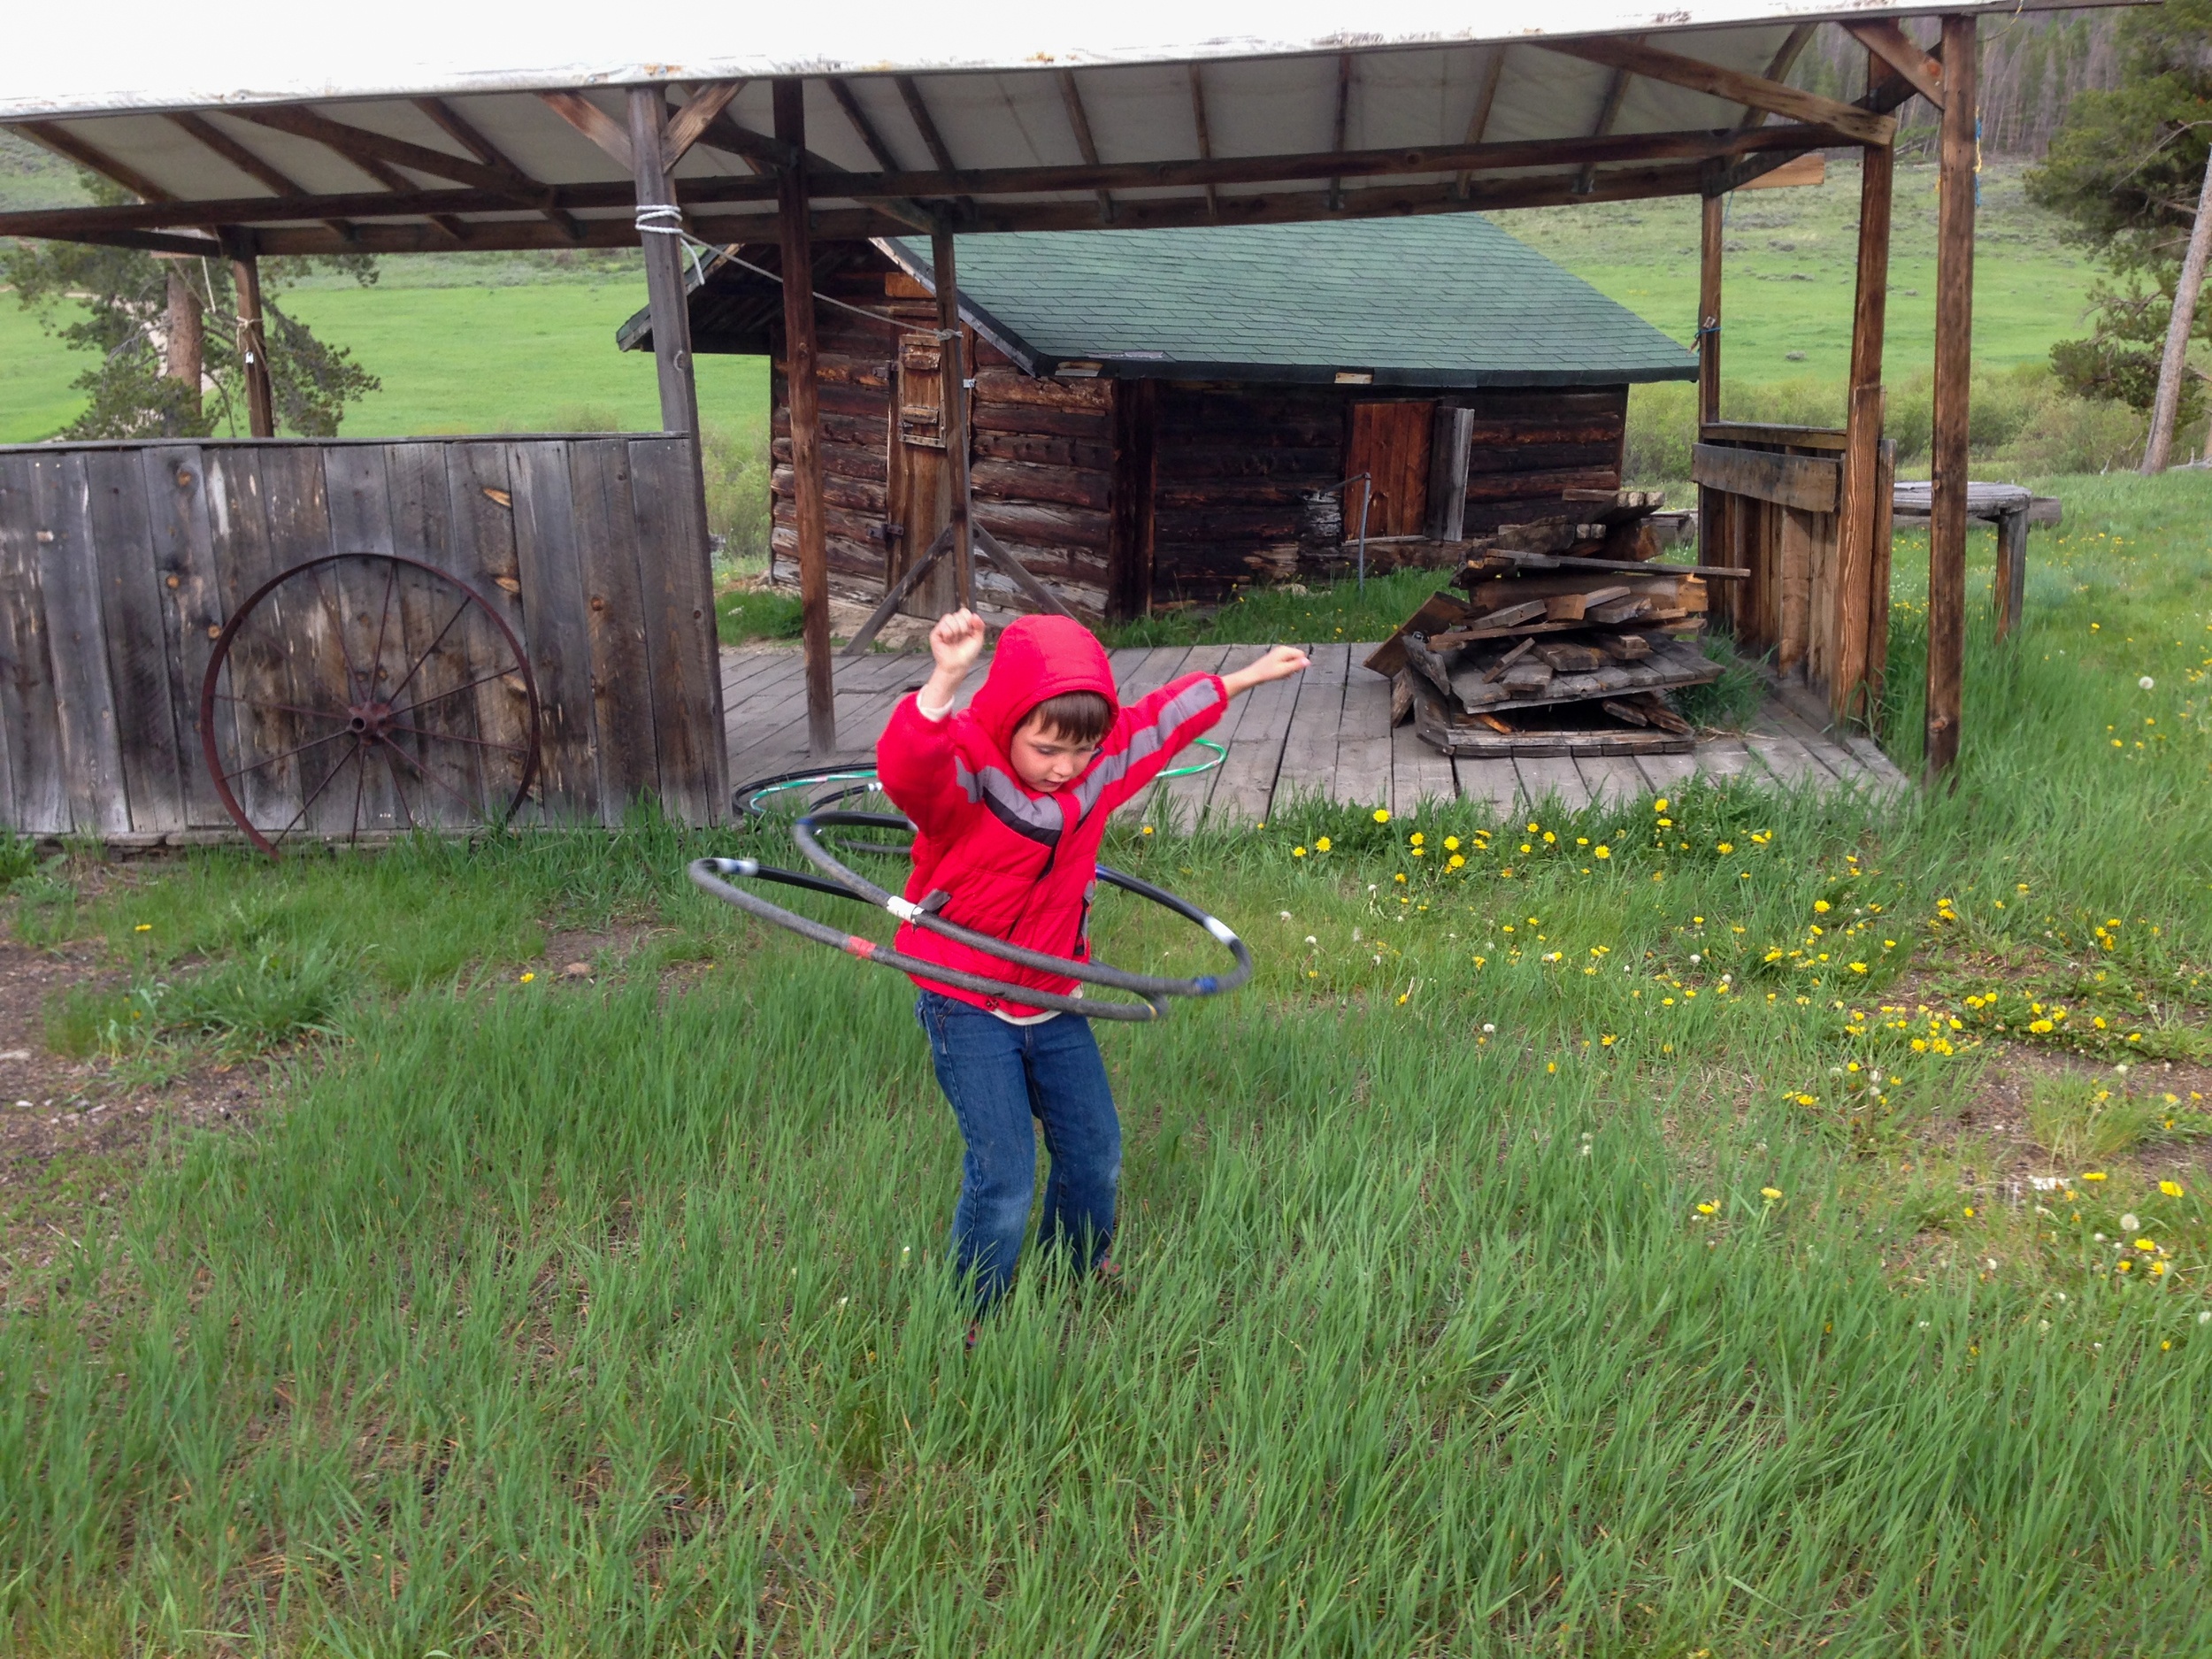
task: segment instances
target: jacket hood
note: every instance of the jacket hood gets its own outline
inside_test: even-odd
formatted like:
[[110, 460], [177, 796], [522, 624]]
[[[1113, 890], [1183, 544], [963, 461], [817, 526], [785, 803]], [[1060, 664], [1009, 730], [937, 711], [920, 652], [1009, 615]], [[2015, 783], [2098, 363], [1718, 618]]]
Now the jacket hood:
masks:
[[1118, 702], [1108, 655], [1094, 635], [1079, 623], [1058, 615], [1029, 615], [1016, 619], [1002, 633], [985, 682], [974, 696], [966, 712], [1002, 756], [1009, 752], [1012, 735], [1033, 710], [1048, 699], [1074, 690], [1102, 695], [1112, 711], [1118, 713]]

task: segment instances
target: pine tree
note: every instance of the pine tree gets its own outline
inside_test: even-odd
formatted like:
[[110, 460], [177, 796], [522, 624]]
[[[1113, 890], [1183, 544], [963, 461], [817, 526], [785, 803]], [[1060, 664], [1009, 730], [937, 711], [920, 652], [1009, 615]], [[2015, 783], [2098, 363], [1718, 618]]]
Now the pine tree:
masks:
[[[73, 349], [96, 354], [96, 361], [73, 383], [88, 395], [86, 410], [57, 435], [72, 439], [204, 436], [245, 430], [246, 414], [234, 293], [227, 261], [78, 243], [24, 242], [0, 245], [0, 278], [13, 288], [19, 301]], [[264, 326], [277, 429], [304, 436], [334, 436], [348, 405], [380, 385], [346, 349], [326, 344], [272, 298], [319, 266], [369, 284], [377, 280], [374, 260], [365, 255], [262, 261]], [[134, 200], [97, 174], [84, 173], [86, 191], [97, 203]]]
[[[2053, 368], [2072, 389], [2149, 410], [2156, 396], [2161, 356], [2212, 146], [2212, 0], [2168, 0], [2165, 4], [2132, 11], [2121, 21], [2122, 72], [2118, 86], [2076, 98], [2043, 165], [2027, 175], [2030, 197], [2069, 220], [2068, 240], [2092, 250], [2112, 276], [2091, 288], [2092, 333], [2053, 347]], [[2177, 421], [2185, 426], [2204, 413], [2204, 380], [2193, 373], [2180, 389]], [[2212, 340], [2212, 312], [2200, 312], [2193, 334]]]

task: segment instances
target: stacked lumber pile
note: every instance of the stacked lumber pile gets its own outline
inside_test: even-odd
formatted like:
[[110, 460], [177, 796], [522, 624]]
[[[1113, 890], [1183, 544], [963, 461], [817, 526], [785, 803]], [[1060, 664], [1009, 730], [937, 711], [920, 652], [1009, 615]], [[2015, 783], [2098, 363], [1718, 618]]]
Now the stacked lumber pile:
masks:
[[1450, 589], [1433, 594], [1367, 661], [1366, 667], [1394, 680], [1394, 723], [1411, 718], [1421, 738], [1451, 755], [1601, 755], [1688, 751], [1694, 729], [1667, 701], [1670, 689], [1711, 682], [1723, 672], [1697, 644], [1707, 607], [1706, 582], [1692, 569], [1651, 563], [1661, 545], [1650, 520], [1664, 502], [1657, 492], [1574, 491], [1557, 516], [1504, 526], [1472, 543]]

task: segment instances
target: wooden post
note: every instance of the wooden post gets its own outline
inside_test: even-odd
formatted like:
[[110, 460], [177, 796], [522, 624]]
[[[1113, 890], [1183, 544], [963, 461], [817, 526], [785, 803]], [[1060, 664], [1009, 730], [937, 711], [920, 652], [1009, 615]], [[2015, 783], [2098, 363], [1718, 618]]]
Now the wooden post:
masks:
[[223, 236], [224, 250], [229, 255], [238, 320], [238, 346], [247, 401], [250, 434], [257, 438], [274, 437], [273, 389], [267, 365], [265, 333], [257, 254], [250, 233], [231, 232]]
[[1947, 772], [1955, 762], [1960, 745], [1965, 596], [1964, 584], [1976, 173], [1977, 25], [1971, 15], [1947, 15], [1942, 20], [1942, 57], [1946, 93], [1941, 121], [1936, 321], [1934, 355], [1924, 765], [1930, 778]]
[[1698, 419], [1701, 426], [1718, 421], [1720, 408], [1720, 321], [1722, 296], [1724, 198], [1709, 196], [1702, 198], [1698, 332], [1699, 356]]
[[[1701, 200], [1700, 288], [1695, 337], [1699, 359], [1695, 440], [1702, 442], [1706, 426], [1718, 420], [1720, 405], [1720, 314], [1722, 293], [1724, 198], [1709, 195]], [[1699, 561], [1711, 565], [1725, 563], [1726, 546], [1720, 519], [1728, 510], [1722, 492], [1699, 487]], [[1724, 603], [1729, 620], [1734, 621], [1737, 595], [1725, 591]]]
[[951, 534], [956, 603], [964, 608], [973, 604], [972, 511], [965, 354], [959, 311], [954, 238], [951, 231], [941, 227], [933, 232], [932, 245], [941, 380], [941, 416], [946, 459], [945, 482], [949, 502], [948, 526]]
[[774, 135], [788, 161], [779, 178], [779, 204], [788, 406], [791, 429], [810, 747], [815, 757], [827, 757], [837, 749], [830, 648], [825, 509], [819, 439], [816, 338], [802, 81], [787, 78], [775, 81], [772, 88]]
[[664, 431], [695, 434], [698, 426], [685, 279], [685, 243], [675, 232], [681, 224], [672, 185], [662, 163], [664, 100], [658, 86], [628, 89], [628, 131], [645, 265]]
[[1829, 705], [1832, 720], [1840, 723], [1870, 714], [1865, 692], [1875, 666], [1870, 659], [1873, 612], [1887, 604], [1887, 592], [1876, 592], [1872, 579], [1878, 559], [1873, 541], [1886, 517], [1873, 498], [1881, 469], [1879, 453], [1885, 410], [1882, 373], [1894, 157], [1890, 146], [1869, 146], [1862, 151], [1862, 191], [1836, 594], [1832, 611], [1836, 631]]

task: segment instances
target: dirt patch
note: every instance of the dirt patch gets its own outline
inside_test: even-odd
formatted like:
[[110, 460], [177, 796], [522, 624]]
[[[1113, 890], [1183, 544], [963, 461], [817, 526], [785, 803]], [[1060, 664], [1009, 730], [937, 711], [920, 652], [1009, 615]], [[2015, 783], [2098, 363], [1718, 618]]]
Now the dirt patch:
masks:
[[127, 979], [89, 943], [38, 951], [12, 941], [0, 941], [0, 1301], [8, 1300], [22, 1271], [47, 1265], [65, 1238], [80, 1231], [88, 1208], [118, 1203], [143, 1171], [152, 1142], [169, 1132], [248, 1121], [265, 1105], [266, 1069], [260, 1064], [223, 1065], [209, 1060], [154, 1085], [135, 1083], [104, 1060], [74, 1061], [50, 1051], [44, 1039], [44, 1014], [50, 1000], [74, 987], [119, 988]]

